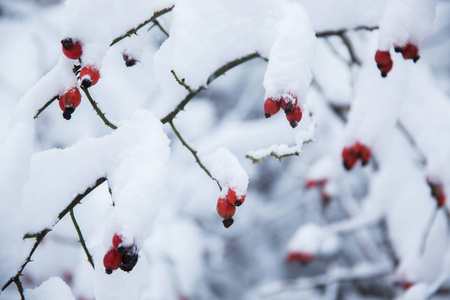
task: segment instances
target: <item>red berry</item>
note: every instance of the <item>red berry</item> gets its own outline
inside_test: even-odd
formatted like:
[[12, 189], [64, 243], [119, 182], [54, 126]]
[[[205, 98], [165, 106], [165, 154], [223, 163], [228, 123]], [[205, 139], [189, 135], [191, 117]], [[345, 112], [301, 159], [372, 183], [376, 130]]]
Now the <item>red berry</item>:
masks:
[[68, 120], [71, 118], [71, 115], [79, 105], [81, 101], [81, 95], [79, 89], [76, 87], [72, 87], [68, 89], [63, 93], [63, 94], [59, 96], [59, 105], [61, 109], [63, 112], [63, 117]]
[[62, 50], [65, 56], [71, 59], [79, 59], [82, 54], [82, 46], [80, 42], [81, 41], [74, 41], [74, 40], [70, 38], [66, 38], [61, 41], [62, 46]]
[[112, 241], [113, 246], [116, 250], [119, 246], [121, 242], [122, 244], [122, 236], [117, 234], [114, 234]]
[[89, 65], [84, 67], [83, 67], [80, 72], [79, 77], [81, 82], [81, 86], [85, 88], [89, 88], [91, 86], [95, 85], [98, 81], [100, 77], [100, 73], [97, 67], [93, 65]]
[[377, 64], [383, 65], [387, 65], [391, 60], [391, 56], [389, 51], [384, 51], [378, 50], [375, 55], [375, 60]]
[[299, 106], [295, 106], [297, 107], [294, 107], [290, 113], [291, 114], [286, 114], [286, 117], [290, 124], [292, 128], [295, 128], [298, 124], [302, 118], [302, 111], [300, 107]]
[[298, 262], [306, 264], [307, 263], [309, 263], [315, 260], [316, 257], [315, 254], [306, 252], [289, 252], [287, 255], [287, 261], [290, 263]]
[[218, 213], [222, 218], [227, 219], [231, 218], [235, 213], [236, 207], [232, 204], [225, 198], [220, 197], [218, 200], [216, 208]]
[[361, 159], [362, 163], [362, 165], [366, 165], [369, 161], [371, 157], [372, 154], [370, 149], [365, 145], [357, 141], [353, 147], [353, 152], [357, 157]]
[[406, 282], [404, 283], [403, 284], [403, 290], [405, 291], [412, 287], [414, 284], [413, 282]]
[[313, 180], [307, 180], [305, 183], [305, 187], [306, 189], [310, 189], [316, 186], [317, 185], [317, 181]]
[[354, 155], [353, 150], [352, 148], [344, 147], [343, 151], [342, 152], [343, 163], [346, 170], [350, 170], [354, 167], [358, 160], [358, 157]]
[[265, 100], [264, 107], [265, 117], [268, 118], [273, 115], [277, 113], [280, 109], [280, 101], [273, 98], [269, 98]]
[[246, 196], [247, 195], [240, 196], [236, 195], [236, 191], [232, 188], [229, 188], [227, 194], [227, 200], [233, 205], [238, 206], [242, 205], [245, 200]]
[[284, 110], [286, 115], [289, 115], [292, 111], [297, 105], [297, 97], [292, 95], [289, 92], [288, 94], [284, 94], [281, 96], [280, 103], [281, 108]]
[[438, 207], [443, 207], [445, 205], [446, 201], [446, 195], [443, 193], [439, 195], [436, 198], [436, 199]]
[[389, 51], [384, 51], [378, 50], [375, 55], [375, 60], [377, 64], [377, 66], [381, 72], [381, 77], [386, 77], [388, 73], [392, 70], [393, 64]]
[[411, 59], [415, 62], [417, 62], [417, 61], [420, 57], [418, 54], [418, 48], [416, 45], [409, 43], [407, 43], [402, 49], [402, 55], [405, 60], [410, 59]]
[[111, 274], [112, 272], [113, 271], [118, 269], [120, 265], [122, 260], [122, 256], [115, 248], [111, 248], [105, 255], [103, 261], [104, 266], [107, 274]]

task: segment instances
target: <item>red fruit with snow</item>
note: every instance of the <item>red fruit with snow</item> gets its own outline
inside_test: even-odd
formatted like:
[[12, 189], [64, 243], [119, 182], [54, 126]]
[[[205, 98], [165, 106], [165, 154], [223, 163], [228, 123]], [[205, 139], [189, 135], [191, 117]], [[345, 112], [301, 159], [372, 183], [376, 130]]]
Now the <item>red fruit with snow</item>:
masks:
[[233, 221], [232, 217], [234, 216], [236, 210], [236, 206], [235, 206], [229, 202], [227, 198], [220, 197], [217, 202], [217, 204], [216, 209], [219, 215], [224, 219], [223, 223], [226, 228], [230, 227], [232, 225]]
[[86, 66], [81, 69], [79, 77], [81, 82], [81, 86], [85, 88], [89, 88], [91, 86], [95, 85], [98, 81], [100, 77], [100, 73], [97, 67], [93, 65], [89, 65], [87, 66]]
[[280, 105], [283, 110], [284, 110], [286, 115], [289, 115], [292, 111], [297, 105], [297, 97], [289, 93], [282, 95], [280, 101]]
[[62, 48], [62, 50], [65, 56], [71, 59], [77, 59], [81, 57], [82, 53], [82, 46], [80, 42], [81, 41], [74, 40], [71, 38], [68, 38], [61, 40]]
[[354, 155], [353, 149], [348, 147], [344, 147], [342, 154], [343, 163], [346, 170], [350, 170], [354, 167], [358, 160], [358, 157]]
[[375, 60], [377, 64], [377, 66], [381, 72], [381, 77], [386, 77], [388, 73], [392, 70], [393, 64], [393, 62], [389, 51], [384, 51], [378, 50], [375, 55]]
[[430, 178], [427, 178], [427, 182], [431, 190], [431, 196], [435, 198], [438, 207], [443, 207], [446, 203], [446, 196], [444, 192], [444, 188], [442, 184], [442, 183], [434, 181], [435, 180], [430, 180]]
[[297, 107], [294, 107], [290, 113], [291, 114], [286, 114], [286, 117], [290, 124], [292, 128], [295, 128], [298, 124], [302, 118], [302, 111], [300, 107], [299, 106], [295, 106]]
[[235, 190], [233, 188], [229, 188], [227, 194], [227, 200], [233, 205], [238, 206], [242, 205], [245, 200], [246, 196], [247, 195], [237, 195]]
[[117, 234], [114, 234], [112, 241], [113, 246], [116, 250], [122, 242], [122, 236]]
[[268, 98], [267, 100], [266, 98], [264, 105], [264, 109], [265, 117], [268, 118], [277, 113], [280, 109], [281, 105], [280, 106], [280, 101], [273, 98]]
[[405, 60], [410, 59], [411, 59], [415, 62], [417, 62], [418, 61], [420, 57], [418, 54], [419, 50], [416, 44], [408, 43], [403, 47], [401, 52], [403, 57]]
[[289, 252], [287, 255], [287, 261], [290, 263], [301, 263], [306, 264], [311, 262], [315, 260], [316, 256], [314, 253], [302, 252]]
[[113, 271], [118, 269], [122, 261], [122, 256], [118, 251], [117, 249], [113, 248], [111, 248], [105, 255], [103, 261], [104, 266], [105, 268], [105, 272], [110, 275]]
[[81, 94], [78, 88], [76, 87], [72, 87], [68, 89], [63, 93], [63, 94], [59, 96], [59, 105], [61, 109], [63, 112], [63, 117], [68, 120], [71, 119], [71, 115], [79, 105], [81, 101]]
[[369, 161], [372, 155], [370, 148], [363, 144], [358, 141], [355, 144], [353, 147], [353, 151], [354, 155], [361, 159], [362, 163], [362, 165], [366, 165]]

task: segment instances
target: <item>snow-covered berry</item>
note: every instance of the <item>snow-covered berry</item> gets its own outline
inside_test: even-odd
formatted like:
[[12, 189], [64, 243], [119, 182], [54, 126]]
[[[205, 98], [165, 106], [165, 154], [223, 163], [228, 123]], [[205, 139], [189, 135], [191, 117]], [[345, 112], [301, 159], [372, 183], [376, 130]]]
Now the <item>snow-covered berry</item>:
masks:
[[280, 101], [276, 99], [272, 98], [268, 98], [267, 100], [266, 98], [264, 105], [264, 109], [265, 117], [268, 118], [275, 114], [279, 111], [281, 107], [280, 105]]
[[305, 264], [309, 263], [315, 260], [316, 256], [314, 253], [302, 252], [289, 252], [286, 258], [289, 263], [295, 263], [297, 262]]
[[79, 77], [81, 82], [81, 86], [85, 88], [89, 88], [91, 86], [95, 85], [98, 81], [100, 77], [100, 73], [97, 67], [93, 65], [87, 65], [82, 68], [80, 72]]
[[343, 164], [346, 170], [350, 170], [354, 167], [358, 160], [358, 157], [354, 155], [353, 150], [352, 148], [348, 147], [344, 147], [342, 154]]
[[240, 196], [242, 195], [237, 195], [235, 189], [231, 188], [229, 188], [227, 194], [227, 200], [233, 205], [238, 206], [242, 205], [245, 200], [246, 196], [247, 195]]
[[63, 93], [63, 94], [59, 96], [59, 105], [61, 109], [63, 112], [63, 117], [68, 120], [71, 119], [71, 115], [79, 105], [81, 101], [81, 94], [78, 88], [76, 87], [72, 87], [68, 89]]
[[117, 234], [117, 233], [113, 235], [112, 243], [114, 248], [117, 249], [122, 242], [122, 236]]
[[392, 70], [393, 64], [390, 53], [389, 51], [384, 51], [378, 50], [375, 55], [375, 60], [377, 64], [378, 69], [381, 71], [381, 75], [382, 77], [386, 77], [388, 73]]
[[417, 62], [418, 61], [420, 57], [418, 54], [419, 50], [416, 44], [408, 43], [403, 47], [401, 52], [403, 57], [405, 60], [410, 59], [411, 59], [415, 62]]
[[286, 115], [289, 115], [294, 108], [295, 107], [297, 106], [297, 97], [289, 93], [285, 93], [287, 94], [283, 94], [280, 99], [280, 105], [283, 110], [284, 110]]
[[227, 228], [232, 225], [233, 221], [232, 217], [235, 213], [236, 209], [236, 206], [235, 206], [229, 202], [227, 198], [223, 197], [220, 197], [217, 202], [217, 204], [216, 209], [219, 215], [224, 219], [223, 223], [226, 228]]
[[118, 251], [117, 249], [113, 248], [111, 248], [105, 255], [103, 261], [104, 266], [105, 268], [105, 272], [110, 275], [113, 271], [118, 269], [122, 261], [122, 256]]
[[75, 41], [71, 38], [68, 38], [61, 40], [62, 48], [62, 50], [65, 56], [71, 59], [77, 59], [81, 57], [82, 53], [82, 46], [80, 41], [75, 40]]
[[372, 155], [370, 148], [363, 144], [358, 141], [357, 141], [353, 147], [353, 151], [354, 155], [358, 157], [361, 161], [363, 166], [367, 164], [369, 161]]
[[286, 117], [291, 127], [294, 128], [296, 127], [302, 118], [302, 111], [300, 107], [299, 106], [295, 106], [288, 115], [287, 113], [286, 116]]

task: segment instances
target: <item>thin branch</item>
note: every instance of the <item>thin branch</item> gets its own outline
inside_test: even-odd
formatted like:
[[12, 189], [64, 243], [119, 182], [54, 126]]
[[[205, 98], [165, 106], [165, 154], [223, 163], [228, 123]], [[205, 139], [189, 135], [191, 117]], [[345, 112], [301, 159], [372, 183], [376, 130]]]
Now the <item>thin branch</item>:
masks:
[[137, 33], [137, 31], [146, 25], [151, 22], [153, 22], [159, 17], [170, 11], [175, 7], [173, 6], [169, 7], [159, 11], [154, 12], [153, 16], [149, 19], [140, 24], [136, 27], [132, 29], [131, 29], [121, 36], [113, 40], [113, 42], [109, 45], [112, 46], [125, 38]]
[[354, 64], [361, 65], [361, 61], [359, 59], [356, 55], [354, 49], [350, 40], [346, 35], [347, 34], [343, 33], [339, 35], [339, 36], [344, 44], [347, 48], [348, 51], [351, 58], [351, 63]]
[[182, 86], [190, 93], [193, 93], [193, 90], [185, 83], [185, 79], [184, 78], [180, 80], [176, 74], [174, 70], [171, 70], [171, 72], [173, 75], [176, 81]]
[[38, 233], [34, 234], [28, 234], [24, 235], [24, 238], [28, 238], [32, 235], [36, 235], [36, 239], [35, 243], [30, 251], [28, 256], [25, 260], [20, 269], [15, 276], [11, 278], [3, 285], [2, 290], [3, 291], [12, 283], [17, 281], [22, 275], [23, 270], [30, 261], [31, 263], [31, 258], [37, 248], [47, 233], [51, 231], [54, 226], [74, 207], [85, 197], [91, 192], [103, 183], [107, 179], [104, 177], [97, 179], [96, 183], [91, 187], [87, 188], [84, 193], [78, 194], [64, 210], [60, 212], [57, 219], [51, 228], [47, 228]]
[[165, 29], [160, 23], [158, 20], [154, 20], [153, 22], [155, 26], [156, 25], [168, 38], [169, 36], [169, 34]]
[[172, 129], [183, 145], [184, 146], [191, 152], [195, 159], [197, 163], [205, 172], [212, 180], [216, 181], [217, 184], [220, 190], [222, 190], [222, 188], [218, 180], [213, 177], [209, 171], [203, 164], [197, 154], [197, 153], [198, 152], [188, 145], [176, 128], [173, 123], [173, 120], [170, 120], [169, 123]]
[[346, 32], [351, 31], [355, 31], [366, 30], [371, 31], [379, 29], [379, 27], [377, 26], [371, 26], [373, 27], [367, 26], [359, 26], [353, 29], [348, 29], [332, 30], [320, 32], [317, 32], [315, 35], [320, 38], [321, 37], [338, 36]]
[[117, 126], [112, 123], [107, 119], [105, 115], [100, 109], [95, 101], [94, 101], [87, 88], [83, 87], [81, 87], [86, 96], [99, 117], [101, 118], [105, 125], [115, 130], [116, 128], [117, 130]]
[[75, 217], [73, 207], [70, 211], [70, 215], [73, 223], [78, 235], [80, 244], [81, 244], [84, 251], [87, 257], [87, 258], [93, 269], [95, 269], [94, 263], [91, 255], [88, 250], [84, 239], [80, 228], [77, 222]]
[[[209, 77], [207, 81], [207, 85], [208, 85], [217, 78], [222, 75], [227, 71], [245, 62], [257, 57], [262, 57], [257, 53], [252, 53], [252, 54], [239, 58], [228, 63], [221, 67], [217, 70], [211, 75]], [[173, 120], [178, 113], [183, 110], [187, 103], [200, 92], [207, 88], [202, 86], [197, 89], [190, 92], [186, 96], [177, 106], [174, 110], [160, 120], [163, 124], [167, 123]], [[178, 84], [180, 82], [177, 80]]]
[[255, 52], [246, 56], [239, 58], [228, 63], [221, 67], [217, 70], [211, 75], [209, 77], [207, 81], [207, 85], [208, 85], [217, 78], [224, 74], [231, 69], [243, 63], [255, 58], [261, 58], [260, 54]]
[[22, 284], [19, 278], [14, 278], [14, 282], [16, 285], [21, 298], [21, 300], [25, 300], [24, 292]]
[[38, 118], [38, 117], [51, 103], [57, 99], [58, 99], [59, 96], [57, 95], [55, 96], [51, 99], [41, 108], [40, 108], [34, 117], [34, 119]]
[[357, 265], [351, 269], [343, 268], [338, 268], [335, 270], [324, 274], [311, 277], [303, 277], [298, 279], [281, 282], [272, 285], [271, 291], [260, 294], [260, 298], [269, 298], [281, 294], [286, 291], [295, 291], [315, 288], [321, 286], [327, 286], [332, 284], [350, 282], [366, 281], [384, 277], [392, 274], [392, 269], [390, 266], [379, 264], [381, 265], [372, 265], [371, 269], [366, 266], [361, 266], [359, 269]]
[[279, 155], [274, 152], [272, 152], [269, 154], [265, 156], [257, 158], [253, 156], [249, 155], [246, 155], [246, 158], [251, 159], [253, 164], [259, 163], [264, 159], [269, 157], [272, 156], [279, 160], [281, 162], [282, 159], [288, 157], [295, 156], [299, 156], [300, 154], [300, 152], [296, 151], [295, 152], [282, 155]]

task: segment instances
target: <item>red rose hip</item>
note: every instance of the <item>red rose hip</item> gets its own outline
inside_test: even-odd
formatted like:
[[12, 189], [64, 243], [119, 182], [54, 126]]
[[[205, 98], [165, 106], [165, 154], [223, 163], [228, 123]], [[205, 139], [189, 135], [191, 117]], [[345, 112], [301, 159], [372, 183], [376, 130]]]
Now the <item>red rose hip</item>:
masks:
[[224, 219], [223, 223], [226, 228], [230, 227], [233, 223], [233, 219], [232, 218], [235, 213], [236, 209], [236, 206], [235, 206], [228, 201], [227, 198], [222, 198], [222, 197], [218, 199], [216, 209], [219, 215]]
[[273, 98], [269, 98], [265, 100], [264, 107], [265, 117], [268, 118], [277, 113], [280, 109], [280, 101], [276, 100]]
[[81, 69], [79, 77], [81, 82], [81, 86], [85, 88], [89, 88], [91, 86], [95, 85], [98, 81], [100, 77], [100, 73], [97, 67], [93, 65], [89, 65], [87, 66], [86, 66]]
[[382, 77], [386, 77], [388, 73], [392, 70], [393, 64], [389, 51], [384, 51], [378, 50], [375, 55], [375, 60], [377, 64], [378, 69], [381, 71], [381, 75]]
[[288, 121], [292, 128], [298, 127], [297, 126], [298, 124], [302, 118], [302, 111], [300, 107], [299, 106], [295, 106], [297, 107], [294, 107], [290, 113], [291, 114], [286, 114], [286, 117]]
[[80, 41], [75, 40], [75, 41], [71, 38], [67, 38], [62, 40], [61, 39], [62, 49], [62, 50], [65, 56], [71, 59], [77, 59], [81, 57], [82, 53], [82, 46], [80, 42]]
[[120, 254], [119, 253], [117, 249], [113, 248], [106, 253], [104, 257], [103, 262], [105, 268], [105, 272], [110, 275], [113, 271], [118, 269], [122, 261], [122, 255]]
[[76, 87], [72, 87], [68, 89], [63, 93], [63, 94], [59, 96], [59, 105], [61, 109], [63, 112], [63, 117], [68, 120], [72, 119], [71, 118], [71, 115], [79, 105], [81, 101], [81, 93], [80, 93], [78, 88]]

